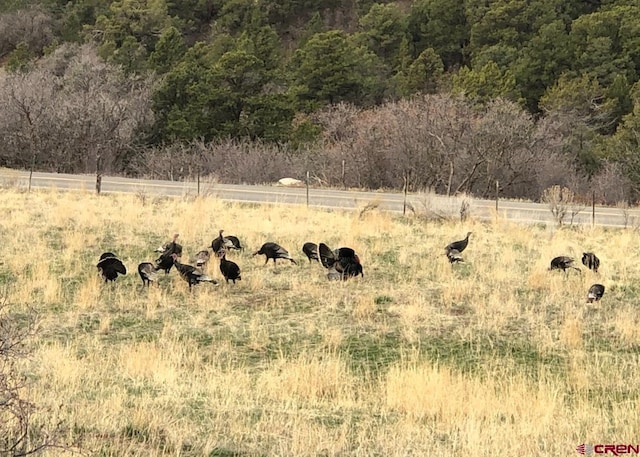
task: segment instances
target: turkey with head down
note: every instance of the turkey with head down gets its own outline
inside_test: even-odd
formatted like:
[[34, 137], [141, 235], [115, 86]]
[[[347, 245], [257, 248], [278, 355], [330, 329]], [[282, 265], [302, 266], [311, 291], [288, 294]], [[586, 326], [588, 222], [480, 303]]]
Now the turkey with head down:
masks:
[[574, 269], [581, 273], [580, 268], [574, 266], [575, 259], [571, 257], [567, 256], [557, 256], [551, 260], [549, 270], [561, 270], [565, 272], [569, 269]]
[[310, 242], [305, 242], [302, 248], [302, 252], [306, 255], [310, 262], [313, 260], [319, 261], [318, 251], [318, 247], [317, 244]]
[[190, 291], [193, 285], [196, 285], [202, 282], [208, 282], [217, 285], [218, 281], [204, 274], [201, 269], [195, 267], [187, 264], [183, 264], [178, 261], [178, 257], [175, 253], [171, 255], [176, 269], [179, 273], [182, 279], [188, 282]]
[[146, 284], [147, 288], [151, 282], [155, 282], [157, 279], [157, 271], [153, 263], [149, 262], [143, 262], [138, 265], [138, 272], [140, 276], [143, 283], [143, 289]]
[[206, 268], [210, 259], [211, 255], [208, 249], [205, 249], [200, 251], [196, 254], [194, 258], [190, 259], [190, 262], [195, 263], [196, 267], [201, 268], [206, 271]]
[[581, 260], [583, 265], [584, 265], [595, 273], [597, 273], [600, 265], [600, 259], [592, 252], [584, 252]]
[[592, 302], [600, 300], [604, 294], [605, 290], [605, 286], [601, 284], [594, 284], [588, 289], [587, 303], [592, 303]]
[[268, 263], [269, 259], [273, 259], [274, 264], [276, 263], [276, 259], [283, 259], [288, 260], [294, 264], [298, 263], [289, 255], [288, 251], [275, 242], [265, 242], [259, 250], [254, 252], [252, 256], [259, 255], [265, 255], [266, 259], [265, 261], [265, 265]]

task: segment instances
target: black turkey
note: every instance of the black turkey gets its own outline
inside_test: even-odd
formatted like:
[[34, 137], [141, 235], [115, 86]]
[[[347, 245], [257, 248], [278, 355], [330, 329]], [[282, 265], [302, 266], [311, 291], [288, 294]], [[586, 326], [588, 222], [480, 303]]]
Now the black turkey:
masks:
[[298, 263], [289, 255], [288, 251], [275, 242], [265, 242], [259, 250], [253, 253], [253, 256], [258, 255], [265, 255], [266, 259], [264, 264], [267, 264], [269, 259], [273, 259], [274, 264], [276, 263], [276, 259], [285, 259], [290, 261], [294, 264]]
[[156, 258], [156, 264], [155, 266], [156, 270], [164, 270], [167, 275], [174, 265], [174, 261], [172, 256], [175, 254], [178, 258], [182, 256], [182, 246], [176, 242], [176, 241], [180, 234], [174, 234], [172, 241], [167, 243], [156, 250], [156, 252], [163, 252], [157, 260]]
[[177, 254], [173, 253], [172, 257], [174, 264], [182, 279], [189, 283], [189, 290], [194, 285], [196, 285], [202, 282], [207, 282], [215, 284], [219, 284], [216, 280], [204, 274], [200, 269], [188, 264], [183, 264], [178, 261]]
[[242, 250], [244, 250], [244, 247], [242, 246], [238, 237], [233, 235], [229, 235], [224, 237], [232, 243], [232, 245], [231, 249]]
[[359, 257], [352, 248], [346, 247], [342, 247], [332, 251], [325, 243], [320, 243], [318, 249], [321, 264], [328, 269], [328, 278], [334, 280], [340, 279], [345, 280], [351, 277], [355, 277], [359, 275], [363, 276], [363, 269]]
[[574, 266], [575, 261], [572, 257], [564, 256], [559, 256], [552, 259], [551, 261], [549, 270], [560, 270], [565, 271], [569, 269], [574, 269], [581, 273], [580, 268]]
[[318, 247], [317, 244], [310, 242], [305, 242], [302, 248], [303, 253], [306, 255], [310, 262], [313, 260], [319, 261], [318, 251]]
[[227, 283], [232, 280], [235, 285], [236, 280], [241, 280], [240, 267], [234, 262], [226, 259], [226, 250], [222, 249], [218, 253], [220, 260], [220, 270], [224, 277]]
[[582, 258], [582, 264], [584, 265], [591, 270], [593, 270], [596, 274], [598, 271], [598, 269], [600, 265], [600, 261], [599, 259], [594, 253], [590, 252], [584, 252]]
[[158, 252], [164, 254], [168, 252], [170, 257], [171, 253], [176, 253], [181, 258], [183, 249], [181, 245], [176, 241], [180, 235], [176, 233], [173, 236], [172, 240], [164, 244], [156, 249], [155, 252]]
[[458, 251], [458, 253], [462, 253], [466, 248], [468, 244], [469, 240], [469, 237], [472, 232], [468, 232], [465, 238], [461, 240], [457, 241], [455, 241], [446, 246], [445, 249], [446, 254], [448, 255], [450, 251], [454, 251], [452, 250]]
[[147, 288], [151, 282], [155, 282], [157, 279], [157, 271], [154, 265], [150, 262], [143, 262], [138, 265], [138, 272], [141, 278], [143, 283], [143, 288], [146, 284]]
[[126, 268], [122, 261], [113, 254], [113, 253], [108, 252], [101, 254], [97, 267], [105, 281], [115, 281], [119, 274], [126, 275]]
[[587, 302], [590, 303], [597, 301], [601, 299], [605, 291], [605, 286], [601, 284], [593, 284], [589, 289], [588, 291]]
[[[234, 243], [230, 237], [223, 237], [224, 230], [219, 230], [219, 236], [212, 241], [211, 246], [214, 253], [218, 253], [222, 249], [228, 250], [229, 249], [240, 249], [235, 247]], [[233, 236], [237, 241], [238, 245], [240, 244], [238, 238]]]

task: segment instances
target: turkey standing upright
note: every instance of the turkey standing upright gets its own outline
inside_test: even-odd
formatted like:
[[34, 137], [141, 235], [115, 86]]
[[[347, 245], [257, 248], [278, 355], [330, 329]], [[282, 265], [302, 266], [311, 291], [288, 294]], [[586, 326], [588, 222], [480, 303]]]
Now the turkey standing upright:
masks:
[[232, 280], [235, 285], [235, 280], [241, 280], [241, 274], [239, 266], [234, 262], [226, 259], [226, 250], [222, 249], [217, 253], [220, 259], [220, 270], [224, 277], [227, 283]]
[[156, 270], [164, 270], [167, 275], [171, 269], [174, 265], [173, 257], [174, 253], [178, 258], [182, 256], [182, 246], [176, 242], [176, 241], [180, 234], [174, 234], [172, 241], [167, 243], [156, 250], [156, 252], [160, 252], [162, 253], [158, 259], [156, 259], [156, 264], [155, 266]]

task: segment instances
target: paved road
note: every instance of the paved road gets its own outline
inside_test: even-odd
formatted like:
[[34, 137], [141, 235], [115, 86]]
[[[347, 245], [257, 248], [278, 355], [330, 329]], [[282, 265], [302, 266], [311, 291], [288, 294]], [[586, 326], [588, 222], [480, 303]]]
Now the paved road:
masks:
[[[324, 208], [361, 210], [370, 205], [382, 210], [399, 213], [403, 211], [404, 196], [400, 193], [353, 191], [346, 191], [318, 188], [309, 188], [309, 205]], [[307, 204], [306, 189], [289, 187], [217, 184], [202, 181], [200, 187], [200, 193], [214, 195], [224, 200], [256, 203]], [[196, 182], [184, 182], [153, 180], [144, 180], [105, 176], [102, 180], [102, 193], [145, 193], [149, 195], [177, 196], [197, 195], [198, 189]], [[460, 197], [448, 197], [432, 194], [410, 193], [407, 199], [408, 207], [407, 212], [415, 211], [421, 214], [458, 217], [464, 199]], [[529, 223], [555, 223], [547, 204], [499, 200], [497, 214], [500, 218]], [[62, 190], [95, 190], [95, 176], [46, 173], [36, 172], [32, 178], [32, 188], [56, 188]], [[597, 225], [613, 227], [635, 226], [640, 224], [640, 210], [633, 208], [625, 212], [618, 208], [596, 206], [595, 221]], [[486, 220], [496, 217], [496, 201], [469, 198], [469, 215], [477, 219]], [[29, 171], [0, 169], [0, 185], [28, 188]], [[592, 224], [592, 207], [583, 207], [574, 218], [574, 224]], [[565, 221], [569, 222], [571, 214], [567, 214]]]

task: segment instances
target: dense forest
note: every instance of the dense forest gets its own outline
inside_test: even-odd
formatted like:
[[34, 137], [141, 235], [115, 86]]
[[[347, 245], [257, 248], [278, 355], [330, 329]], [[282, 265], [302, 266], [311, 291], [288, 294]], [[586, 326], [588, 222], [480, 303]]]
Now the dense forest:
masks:
[[64, 172], [93, 172], [181, 179], [203, 174], [223, 182], [268, 182], [285, 176], [303, 178], [308, 170], [315, 184], [349, 187], [431, 189], [441, 193], [467, 192], [480, 197], [493, 195], [497, 180], [502, 196], [538, 199], [549, 186], [560, 185], [608, 203], [640, 199], [640, 6], [636, 0], [430, 0], [375, 2], [368, 0], [119, 0], [7, 0], [0, 5], [0, 166]]

